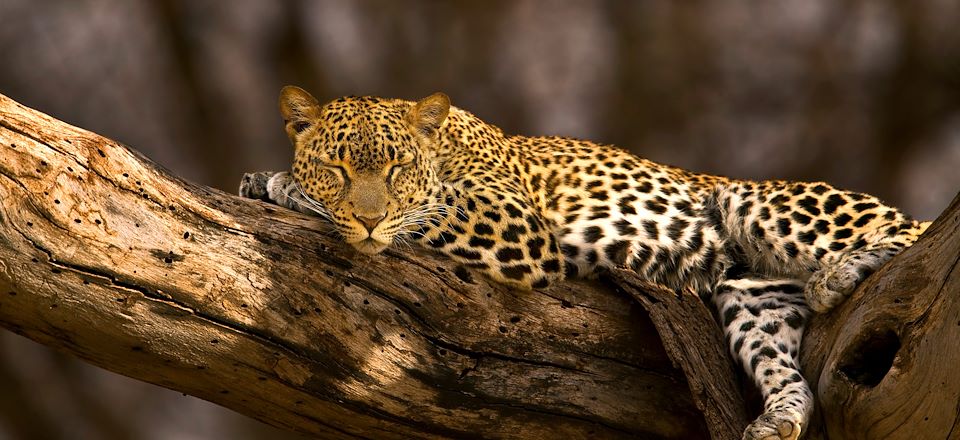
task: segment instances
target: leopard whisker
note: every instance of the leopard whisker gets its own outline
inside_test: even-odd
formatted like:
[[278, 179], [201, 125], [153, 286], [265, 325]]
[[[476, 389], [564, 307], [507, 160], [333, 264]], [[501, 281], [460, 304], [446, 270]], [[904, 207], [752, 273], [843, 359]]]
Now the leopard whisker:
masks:
[[[307, 195], [298, 182], [295, 182], [295, 185], [294, 185], [303, 201], [306, 201], [313, 209], [312, 210], [316, 212], [323, 212], [324, 217], [330, 218], [330, 213], [323, 204]], [[288, 193], [288, 197], [290, 196]]]

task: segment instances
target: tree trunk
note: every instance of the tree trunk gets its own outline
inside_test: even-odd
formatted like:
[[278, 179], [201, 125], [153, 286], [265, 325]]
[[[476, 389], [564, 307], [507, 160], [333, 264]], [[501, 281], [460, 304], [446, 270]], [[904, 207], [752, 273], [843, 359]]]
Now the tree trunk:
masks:
[[893, 439], [960, 439], [960, 194], [920, 240], [866, 280], [848, 300], [830, 313], [816, 317], [806, 334], [801, 357], [806, 375], [815, 387], [819, 410], [813, 438], [845, 439], [850, 438]]
[[[539, 292], [518, 293], [488, 282], [453, 263], [415, 249], [399, 249], [368, 258], [326, 237], [315, 219], [182, 181], [121, 145], [26, 108], [0, 96], [0, 325], [107, 369], [215, 402], [266, 422], [320, 437], [339, 438], [738, 438], [747, 420], [730, 361], [720, 344], [720, 332], [706, 307], [694, 298], [645, 285], [629, 273], [613, 274], [619, 293], [601, 283], [569, 281]], [[957, 291], [958, 202], [930, 235], [871, 279], [855, 300], [815, 321], [804, 350], [809, 377], [818, 378], [826, 431], [838, 438], [893, 433], [907, 422], [947, 438], [957, 409], [957, 368], [958, 349], [945, 338], [959, 331], [956, 296], [937, 294]], [[926, 380], [922, 393], [903, 387], [906, 371]], [[875, 360], [895, 357], [894, 368], [884, 378]], [[875, 420], [899, 402], [903, 418]], [[878, 390], [897, 399], [882, 401], [873, 397]], [[870, 389], [853, 381], [879, 383]], [[849, 340], [866, 349], [849, 350]], [[932, 354], [952, 364], [932, 362]]]

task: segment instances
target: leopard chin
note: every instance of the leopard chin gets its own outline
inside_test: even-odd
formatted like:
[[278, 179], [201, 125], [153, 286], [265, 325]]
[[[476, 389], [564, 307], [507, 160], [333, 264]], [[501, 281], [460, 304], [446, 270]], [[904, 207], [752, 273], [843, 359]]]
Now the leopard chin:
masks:
[[354, 247], [358, 251], [367, 255], [374, 255], [379, 253], [386, 249], [389, 245], [389, 243], [384, 243], [376, 240], [370, 237], [363, 240], [349, 244]]

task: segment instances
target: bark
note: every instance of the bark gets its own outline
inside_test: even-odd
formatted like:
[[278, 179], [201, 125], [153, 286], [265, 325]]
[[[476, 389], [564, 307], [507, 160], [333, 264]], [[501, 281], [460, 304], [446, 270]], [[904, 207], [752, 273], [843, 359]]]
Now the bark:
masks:
[[628, 293], [646, 309], [671, 359], [681, 367], [688, 381], [690, 390], [710, 429], [712, 437], [718, 439], [728, 439], [739, 438], [747, 423], [746, 409], [736, 381], [738, 375], [726, 351], [726, 345], [720, 327], [716, 325], [712, 313], [696, 294], [689, 292], [680, 293], [642, 281], [636, 273], [628, 270], [617, 270], [610, 275], [617, 285]]
[[400, 249], [372, 257], [360, 255], [318, 232], [316, 219], [179, 180], [119, 143], [69, 125], [0, 97], [0, 326], [112, 371], [206, 399], [274, 425], [321, 437], [354, 438], [685, 438], [726, 438], [743, 427], [708, 427], [682, 372], [673, 366], [643, 308], [632, 299], [598, 283], [568, 282], [543, 291], [521, 294], [490, 283], [451, 263], [414, 249]]

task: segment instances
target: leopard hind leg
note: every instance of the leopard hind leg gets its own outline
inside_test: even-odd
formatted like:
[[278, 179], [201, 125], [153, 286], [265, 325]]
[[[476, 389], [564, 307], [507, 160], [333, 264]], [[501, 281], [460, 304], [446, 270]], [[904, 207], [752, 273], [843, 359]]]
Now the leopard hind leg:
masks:
[[769, 439], [796, 440], [808, 422], [813, 408], [813, 394], [799, 370], [798, 353], [805, 323], [811, 312], [803, 298], [803, 282], [795, 280], [777, 280], [742, 278], [722, 281], [718, 286], [713, 297], [730, 351], [761, 392], [765, 411], [746, 428], [742, 439]]
[[874, 243], [860, 246], [855, 249], [840, 253], [833, 261], [823, 263], [821, 268], [808, 279], [804, 294], [809, 306], [818, 313], [827, 311], [844, 301], [863, 280], [900, 252], [914, 243], [929, 226], [929, 222], [908, 221], [890, 230], [890, 234], [881, 238]]

